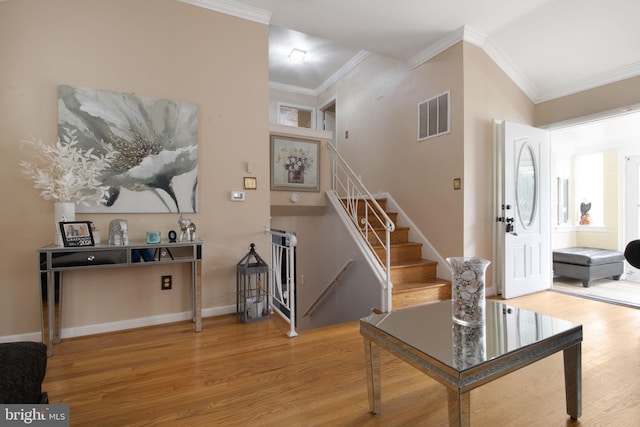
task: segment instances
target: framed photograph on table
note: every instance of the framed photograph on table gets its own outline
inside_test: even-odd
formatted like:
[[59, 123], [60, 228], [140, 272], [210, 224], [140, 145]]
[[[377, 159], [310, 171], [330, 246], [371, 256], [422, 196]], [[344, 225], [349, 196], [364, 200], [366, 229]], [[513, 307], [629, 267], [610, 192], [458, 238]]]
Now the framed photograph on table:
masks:
[[94, 246], [94, 241], [90, 221], [75, 221], [71, 222], [59, 222], [61, 232], [63, 241], [65, 247]]
[[320, 141], [300, 138], [296, 138], [272, 135], [271, 138], [271, 190], [294, 191], [309, 191], [320, 192]]

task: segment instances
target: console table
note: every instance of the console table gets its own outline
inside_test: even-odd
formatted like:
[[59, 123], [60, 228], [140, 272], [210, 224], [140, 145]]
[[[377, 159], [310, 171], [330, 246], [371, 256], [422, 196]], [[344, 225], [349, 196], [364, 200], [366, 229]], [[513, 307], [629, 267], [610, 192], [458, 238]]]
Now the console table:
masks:
[[157, 244], [148, 244], [143, 241], [134, 241], [122, 246], [98, 245], [87, 247], [66, 247], [51, 245], [38, 248], [38, 270], [40, 274], [41, 300], [42, 338], [47, 347], [47, 354], [51, 356], [54, 343], [59, 343], [61, 338], [61, 327], [63, 272], [75, 270], [100, 269], [146, 266], [171, 263], [191, 263], [192, 307], [195, 333], [201, 331], [201, 277], [202, 241], [197, 239], [190, 242], [161, 242]]

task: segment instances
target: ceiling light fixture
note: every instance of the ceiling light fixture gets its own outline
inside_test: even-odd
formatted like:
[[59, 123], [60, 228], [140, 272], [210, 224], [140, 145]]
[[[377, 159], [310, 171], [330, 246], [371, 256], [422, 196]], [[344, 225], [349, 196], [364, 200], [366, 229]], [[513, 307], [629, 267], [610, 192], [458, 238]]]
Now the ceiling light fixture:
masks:
[[297, 64], [303, 63], [307, 52], [296, 48], [294, 48], [291, 52], [288, 57], [290, 62]]

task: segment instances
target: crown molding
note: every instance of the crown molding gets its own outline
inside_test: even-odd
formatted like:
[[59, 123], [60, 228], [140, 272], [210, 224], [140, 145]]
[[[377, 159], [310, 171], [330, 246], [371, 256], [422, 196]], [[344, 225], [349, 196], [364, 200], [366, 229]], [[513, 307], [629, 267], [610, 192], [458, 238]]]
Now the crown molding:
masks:
[[359, 64], [371, 54], [367, 51], [360, 51], [331, 76], [315, 89], [311, 89], [274, 82], [269, 83], [269, 88], [307, 95], [318, 96], [333, 84], [340, 79]]
[[[481, 48], [525, 94], [533, 103], [537, 104], [597, 87], [630, 78], [640, 76], [640, 62], [613, 69], [548, 91], [542, 91], [533, 84], [493, 43], [486, 35], [470, 27], [465, 25], [437, 41], [407, 61], [409, 66], [414, 69], [461, 41], [465, 41]], [[272, 12], [251, 6], [232, 0], [179, 0], [177, 1], [263, 24], [270, 25]], [[271, 82], [269, 87], [276, 89], [308, 95], [317, 96], [349, 72], [367, 57], [370, 53], [365, 51], [361, 51], [338, 71], [331, 76], [316, 89], [311, 89]]]
[[447, 36], [437, 41], [420, 53], [409, 59], [408, 64], [413, 69], [419, 66], [461, 41], [465, 41], [480, 47], [496, 64], [525, 94], [532, 102], [536, 104], [576, 93], [640, 75], [640, 62], [621, 67], [565, 85], [547, 91], [543, 91], [531, 82], [522, 71], [509, 60], [495, 45], [492, 40], [482, 33], [466, 25], [456, 30]]
[[462, 26], [448, 35], [431, 44], [431, 45], [416, 55], [410, 58], [408, 61], [409, 66], [414, 69], [428, 61], [457, 43], [463, 40], [465, 26]]
[[434, 43], [426, 49], [409, 59], [408, 63], [411, 68], [414, 69], [461, 41], [465, 41], [481, 48], [534, 103], [537, 96], [537, 91], [533, 84], [513, 65], [491, 41], [485, 34], [466, 25], [459, 28], [450, 34]]
[[487, 39], [486, 35], [466, 25], [462, 27], [462, 40], [466, 41], [479, 47], [483, 47]]
[[367, 51], [360, 51], [324, 82], [316, 89], [318, 95], [323, 92], [353, 69], [371, 54]]
[[485, 52], [529, 98], [535, 104], [537, 104], [573, 94], [640, 75], [640, 62], [621, 67], [579, 80], [567, 85], [562, 85], [550, 90], [544, 91], [537, 87], [511, 62], [506, 57], [492, 42], [488, 37], [481, 47]]
[[295, 93], [306, 95], [314, 96], [318, 96], [318, 92], [314, 89], [310, 89], [297, 86], [284, 84], [276, 82], [269, 82], [269, 88], [272, 89], [280, 90]]
[[559, 87], [554, 90], [547, 91], [540, 94], [536, 103], [540, 103], [587, 90], [626, 79], [636, 77], [640, 75], [640, 61], [626, 66], [616, 68], [587, 78], [581, 79], [569, 85]]
[[525, 94], [531, 101], [537, 104], [539, 97], [539, 90], [525, 75], [521, 70], [517, 67], [492, 43], [491, 39], [486, 38], [481, 46], [480, 46], [487, 55]]
[[271, 20], [272, 12], [251, 6], [231, 0], [178, 0], [178, 1], [218, 12], [263, 24], [269, 25]]

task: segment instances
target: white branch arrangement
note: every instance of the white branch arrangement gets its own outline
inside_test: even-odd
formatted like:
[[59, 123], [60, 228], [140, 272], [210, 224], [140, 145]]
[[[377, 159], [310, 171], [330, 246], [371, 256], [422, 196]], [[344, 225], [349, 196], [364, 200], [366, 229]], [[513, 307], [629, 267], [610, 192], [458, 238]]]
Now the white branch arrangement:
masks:
[[109, 187], [102, 185], [102, 174], [109, 166], [116, 155], [111, 145], [107, 145], [105, 154], [97, 155], [93, 153], [93, 148], [83, 151], [77, 146], [78, 142], [75, 132], [67, 129], [62, 137], [62, 142], [59, 138], [56, 145], [48, 145], [34, 138], [21, 141], [21, 147], [27, 146], [33, 150], [35, 159], [33, 162], [21, 161], [20, 165], [25, 173], [34, 183], [35, 188], [41, 190], [40, 195], [43, 199], [58, 202], [64, 202], [81, 203], [87, 206], [90, 202], [103, 203], [108, 197]]

